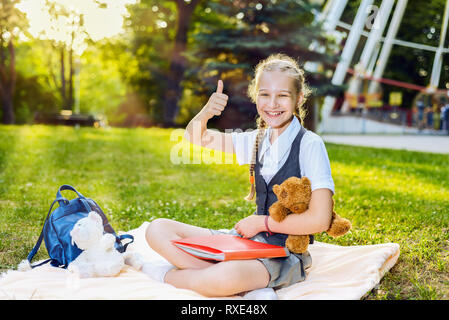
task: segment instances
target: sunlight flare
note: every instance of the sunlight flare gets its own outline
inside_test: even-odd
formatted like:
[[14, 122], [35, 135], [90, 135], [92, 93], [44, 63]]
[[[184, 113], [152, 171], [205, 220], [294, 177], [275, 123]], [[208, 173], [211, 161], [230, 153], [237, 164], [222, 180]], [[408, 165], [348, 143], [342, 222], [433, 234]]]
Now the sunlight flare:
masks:
[[[79, 55], [85, 50], [86, 46], [85, 42], [87, 35], [94, 41], [115, 36], [123, 32], [123, 22], [124, 16], [128, 15], [126, 5], [135, 3], [139, 0], [103, 0], [99, 1], [89, 0], [22, 0], [16, 7], [26, 14], [29, 21], [29, 32], [33, 37], [43, 39], [49, 39], [64, 43], [69, 46], [73, 40], [73, 48]], [[48, 4], [53, 5], [56, 16], [51, 14], [49, 8]], [[75, 40], [72, 36], [72, 31], [77, 33]]]

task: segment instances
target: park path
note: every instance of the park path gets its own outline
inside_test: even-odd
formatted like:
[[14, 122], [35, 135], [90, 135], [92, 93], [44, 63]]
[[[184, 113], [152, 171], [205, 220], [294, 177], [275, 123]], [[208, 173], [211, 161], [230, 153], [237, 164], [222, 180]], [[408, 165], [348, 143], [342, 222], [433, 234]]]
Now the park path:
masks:
[[361, 146], [395, 149], [400, 149], [412, 151], [429, 152], [434, 153], [449, 154], [449, 136], [429, 135], [328, 135], [326, 134], [321, 136], [325, 142]]

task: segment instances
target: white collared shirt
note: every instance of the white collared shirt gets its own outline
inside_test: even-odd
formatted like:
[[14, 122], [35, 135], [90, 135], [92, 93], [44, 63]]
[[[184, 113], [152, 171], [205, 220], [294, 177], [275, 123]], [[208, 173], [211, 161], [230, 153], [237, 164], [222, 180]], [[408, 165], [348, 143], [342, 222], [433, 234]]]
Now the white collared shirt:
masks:
[[[301, 172], [301, 176], [306, 176], [311, 180], [312, 191], [321, 188], [328, 188], [335, 194], [335, 188], [331, 173], [329, 158], [323, 141], [321, 137], [311, 131], [307, 131], [302, 138], [300, 147], [299, 160]], [[295, 116], [292, 121], [282, 134], [271, 144], [269, 140], [272, 129], [270, 126], [266, 131], [265, 136], [260, 148], [259, 156], [259, 160], [262, 165], [261, 170], [261, 174], [267, 184], [287, 160], [293, 142], [300, 130], [301, 125]], [[249, 132], [232, 132], [232, 138], [237, 160], [240, 165], [249, 164], [251, 161], [252, 153], [258, 130], [253, 130]]]

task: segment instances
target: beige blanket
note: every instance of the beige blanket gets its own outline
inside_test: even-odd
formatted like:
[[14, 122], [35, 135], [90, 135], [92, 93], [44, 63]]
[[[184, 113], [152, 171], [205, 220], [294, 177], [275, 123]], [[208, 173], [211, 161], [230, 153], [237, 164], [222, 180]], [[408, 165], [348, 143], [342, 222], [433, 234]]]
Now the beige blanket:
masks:
[[[81, 279], [65, 270], [45, 265], [26, 272], [10, 270], [0, 275], [0, 299], [174, 299], [205, 299], [207, 298], [191, 290], [178, 289], [168, 284], [156, 282], [143, 273], [126, 265], [117, 277]], [[387, 271], [395, 264], [399, 256], [399, 245], [394, 243], [346, 247], [317, 242], [308, 247], [313, 260], [312, 267], [307, 270], [307, 280], [276, 291], [280, 299], [360, 299], [376, 285]], [[139, 252], [148, 260], [158, 260], [163, 259], [148, 246], [145, 240], [145, 232], [148, 222], [144, 222], [140, 227], [129, 232], [135, 236], [135, 241], [127, 249]], [[239, 296], [223, 297], [223, 299], [243, 299]]]

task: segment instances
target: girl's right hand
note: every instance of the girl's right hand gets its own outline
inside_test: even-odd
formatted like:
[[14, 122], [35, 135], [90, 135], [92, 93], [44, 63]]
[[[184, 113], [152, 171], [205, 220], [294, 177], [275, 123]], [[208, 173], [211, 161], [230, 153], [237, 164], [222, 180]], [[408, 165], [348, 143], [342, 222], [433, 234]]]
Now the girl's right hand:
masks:
[[214, 116], [220, 116], [227, 104], [228, 98], [227, 94], [223, 94], [223, 84], [222, 80], [219, 80], [217, 86], [217, 90], [210, 97], [208, 101], [204, 107], [203, 107], [202, 111], [208, 119], [212, 118]]

